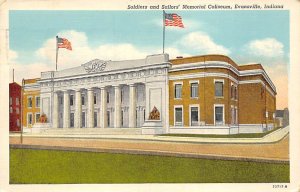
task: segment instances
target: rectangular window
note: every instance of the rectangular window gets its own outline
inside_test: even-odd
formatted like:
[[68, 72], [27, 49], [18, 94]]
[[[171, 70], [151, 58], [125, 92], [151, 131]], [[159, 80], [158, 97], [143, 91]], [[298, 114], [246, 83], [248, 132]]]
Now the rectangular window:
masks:
[[82, 106], [83, 105], [85, 105], [85, 98], [82, 94], [81, 99]]
[[35, 105], [37, 108], [40, 107], [40, 97], [39, 97], [34, 98], [36, 99], [36, 105]]
[[73, 106], [74, 104], [74, 95], [70, 95], [70, 106]]
[[12, 97], [10, 97], [9, 104], [12, 105]]
[[234, 98], [236, 101], [237, 97], [237, 87], [234, 87]]
[[182, 84], [175, 84], [175, 98], [182, 98]]
[[235, 124], [235, 110], [232, 106], [231, 109], [231, 124]]
[[19, 108], [16, 108], [16, 114], [19, 114], [20, 113]]
[[123, 103], [123, 89], [121, 89], [121, 103]]
[[16, 101], [16, 105], [19, 105], [19, 98], [17, 96]]
[[32, 107], [32, 97], [28, 97], [27, 104], [28, 107]]
[[10, 107], [10, 113], [13, 113], [13, 109], [14, 108]]
[[17, 127], [20, 127], [20, 119], [17, 119]]
[[63, 102], [63, 97], [60, 97], [60, 103], [62, 106]]
[[190, 89], [191, 93], [191, 98], [197, 98], [198, 96], [198, 83], [191, 83], [191, 91]]
[[40, 122], [40, 114], [38, 113], [36, 113], [35, 118], [35, 122], [37, 122], [35, 123]]
[[217, 81], [215, 83], [215, 96], [218, 97], [223, 97], [223, 82]]
[[182, 113], [183, 115], [182, 108], [183, 107], [179, 107], [175, 108], [175, 126], [179, 126], [183, 125], [183, 120]]
[[95, 93], [94, 95], [94, 103], [96, 106], [97, 102], [97, 97]]
[[234, 89], [234, 85], [231, 85], [231, 99], [234, 99], [235, 97]]
[[191, 112], [190, 110], [191, 116], [191, 126], [198, 126], [199, 124], [199, 118], [198, 107], [192, 107], [190, 108]]
[[110, 111], [107, 111], [107, 127], [110, 127]]
[[32, 124], [32, 114], [28, 114], [28, 121], [27, 119], [28, 125], [30, 125]]
[[109, 100], [109, 96], [110, 98], [109, 92], [107, 92], [107, 103], [111, 102]]
[[224, 124], [223, 113], [223, 106], [215, 106], [215, 124], [218, 125], [222, 125]]

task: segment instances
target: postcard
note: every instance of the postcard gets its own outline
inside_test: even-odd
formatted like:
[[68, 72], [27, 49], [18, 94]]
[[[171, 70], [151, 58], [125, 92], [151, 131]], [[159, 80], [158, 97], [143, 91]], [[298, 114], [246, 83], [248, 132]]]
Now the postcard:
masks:
[[116, 1], [112, 2], [104, 1], [29, 1], [12, 0], [0, 2], [1, 30], [0, 62], [1, 96], [1, 155], [0, 192], [13, 191], [206, 191], [299, 191], [299, 142], [298, 117], [300, 113], [299, 100], [299, 33], [300, 3], [296, 1], [247, 2], [241, 1]]

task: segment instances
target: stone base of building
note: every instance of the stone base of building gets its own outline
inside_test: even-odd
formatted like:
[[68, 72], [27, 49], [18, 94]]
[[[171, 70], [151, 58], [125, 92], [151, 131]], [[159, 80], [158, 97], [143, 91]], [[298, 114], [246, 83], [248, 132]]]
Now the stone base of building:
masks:
[[143, 125], [142, 130], [142, 134], [147, 135], [151, 135], [162, 134], [166, 132], [163, 130], [163, 126], [161, 120], [146, 120]]
[[189, 127], [170, 127], [169, 132], [171, 134], [207, 134], [226, 135], [232, 134], [251, 133], [261, 133], [272, 130], [274, 128], [273, 124], [268, 124], [268, 126], [260, 124], [240, 124], [242, 125], [228, 126], [209, 126]]

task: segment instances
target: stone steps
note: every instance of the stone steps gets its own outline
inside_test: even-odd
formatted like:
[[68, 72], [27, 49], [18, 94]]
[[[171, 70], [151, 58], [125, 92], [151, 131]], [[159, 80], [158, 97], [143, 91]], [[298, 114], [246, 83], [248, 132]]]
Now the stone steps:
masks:
[[54, 134], [65, 135], [93, 135], [97, 134], [98, 135], [140, 135], [141, 133], [141, 128], [55, 128], [56, 129], [52, 128], [45, 130], [39, 134], [48, 135]]

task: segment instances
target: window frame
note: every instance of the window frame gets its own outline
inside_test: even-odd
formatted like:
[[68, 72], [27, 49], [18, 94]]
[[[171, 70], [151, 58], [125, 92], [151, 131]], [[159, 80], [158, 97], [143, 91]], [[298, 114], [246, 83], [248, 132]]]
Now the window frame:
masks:
[[[214, 79], [214, 94], [215, 98], [224, 98], [224, 86], [225, 82], [224, 84], [224, 79]], [[216, 94], [216, 84], [218, 83], [222, 83], [222, 95], [221, 96], [217, 95]]]
[[[33, 96], [28, 96], [27, 99], [27, 108], [32, 108], [33, 106]], [[31, 99], [31, 106], [29, 106], [29, 102], [30, 104], [29, 99]]]
[[[214, 104], [214, 123], [215, 127], [217, 125], [225, 125], [225, 108], [224, 104]], [[216, 107], [222, 107], [223, 111], [222, 109], [222, 124], [216, 122]]]
[[[184, 125], [184, 114], [183, 116], [184, 110], [183, 112], [184, 108], [183, 110], [183, 105], [174, 105], [174, 126], [179, 127]], [[177, 108], [181, 108], [182, 112], [181, 114], [181, 118], [182, 122], [180, 123], [181, 124], [177, 123], [176, 118], [176, 110]]]
[[[189, 106], [189, 126], [194, 126], [192, 127], [196, 126], [200, 126], [200, 108], [199, 104], [192, 104], [190, 105]], [[192, 108], [197, 108], [198, 110], [198, 121], [197, 125], [193, 125], [192, 122]]]
[[[199, 97], [199, 80], [191, 80], [190, 82], [189, 80], [190, 88], [190, 98], [194, 99], [198, 99]], [[197, 88], [196, 95], [194, 98], [192, 93], [194, 92], [192, 92], [193, 88], [192, 90], [193, 87], [192, 86], [193, 84], [197, 84]]]
[[[174, 82], [174, 99], [182, 99], [182, 95], [183, 97], [182, 92], [183, 86], [183, 82]], [[176, 86], [177, 86], [180, 85], [181, 86], [180, 97], [176, 97]]]
[[35, 123], [38, 123], [37, 116], [38, 115], [40, 115], [40, 113], [35, 113]]
[[[35, 96], [35, 106], [36, 108], [40, 108], [41, 101], [40, 96]], [[37, 98], [39, 98], [39, 105], [37, 105]]]

